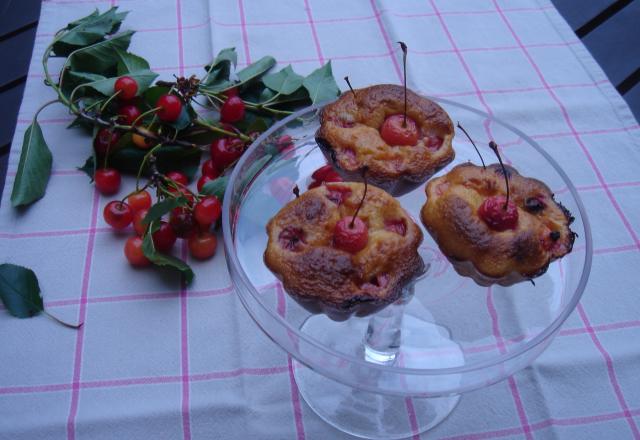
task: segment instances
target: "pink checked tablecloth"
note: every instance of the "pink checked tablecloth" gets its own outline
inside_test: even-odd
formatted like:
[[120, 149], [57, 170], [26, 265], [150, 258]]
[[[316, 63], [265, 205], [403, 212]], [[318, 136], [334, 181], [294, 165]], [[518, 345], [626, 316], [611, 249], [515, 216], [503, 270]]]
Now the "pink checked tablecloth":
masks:
[[[583, 300], [549, 349], [531, 367], [494, 386], [465, 395], [451, 417], [421, 438], [508, 438], [611, 439], [640, 438], [640, 151], [640, 130], [629, 109], [553, 6], [547, 0], [355, 0], [120, 0], [122, 9], [132, 10], [124, 28], [137, 28], [131, 50], [144, 55], [161, 75], [201, 73], [203, 65], [221, 48], [236, 46], [241, 66], [268, 54], [306, 73], [332, 58], [336, 78], [348, 75], [356, 85], [402, 81], [396, 40], [404, 40], [410, 48], [409, 85], [432, 95], [447, 97], [492, 113], [529, 133], [563, 166], [578, 187], [591, 219], [595, 240], [593, 272]], [[70, 119], [62, 107], [46, 109], [40, 123], [54, 152], [54, 169], [46, 197], [24, 212], [14, 211], [8, 203], [24, 131], [36, 108], [53, 96], [43, 84], [40, 55], [56, 30], [96, 7], [103, 9], [116, 2], [93, 0], [45, 0], [23, 103], [20, 112], [0, 214], [0, 260], [30, 266], [38, 273], [47, 308], [64, 318], [86, 322], [80, 332], [67, 329], [42, 316], [21, 321], [0, 310], [0, 439], [320, 439], [348, 437], [323, 423], [302, 401], [292, 378], [292, 361], [256, 328], [231, 288], [222, 248], [212, 262], [194, 263], [197, 281], [183, 291], [174, 277], [130, 269], [122, 254], [124, 238], [107, 229], [100, 214], [105, 201], [76, 169], [90, 153], [89, 141], [78, 132], [64, 129]]]

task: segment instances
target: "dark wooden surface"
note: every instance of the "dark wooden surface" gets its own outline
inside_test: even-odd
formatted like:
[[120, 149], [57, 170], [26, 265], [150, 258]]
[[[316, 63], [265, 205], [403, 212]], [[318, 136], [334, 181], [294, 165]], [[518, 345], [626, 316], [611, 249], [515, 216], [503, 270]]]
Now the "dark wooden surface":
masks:
[[[640, 0], [552, 0], [555, 6], [586, 45], [603, 68], [614, 85], [628, 102], [637, 119], [640, 119]], [[0, 0], [0, 59], [4, 60], [0, 75], [0, 102], [4, 117], [0, 119], [0, 189], [4, 186], [9, 149], [25, 84], [41, 4], [41, 0]]]

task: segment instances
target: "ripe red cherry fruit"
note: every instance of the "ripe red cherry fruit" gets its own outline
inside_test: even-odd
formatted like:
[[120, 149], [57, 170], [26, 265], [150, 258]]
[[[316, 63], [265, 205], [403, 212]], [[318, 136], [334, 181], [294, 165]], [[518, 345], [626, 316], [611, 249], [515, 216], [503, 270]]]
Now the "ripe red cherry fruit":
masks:
[[222, 93], [229, 98], [234, 96], [238, 96], [239, 94], [238, 88], [237, 87], [233, 87], [233, 88], [227, 90]]
[[115, 145], [119, 140], [121, 136], [119, 132], [111, 130], [108, 128], [101, 128], [98, 132], [94, 140], [94, 149], [98, 155], [103, 156], [107, 154]]
[[118, 113], [120, 121], [126, 125], [133, 125], [134, 121], [141, 115], [139, 108], [135, 105], [129, 104], [119, 107]]
[[181, 208], [174, 210], [171, 214], [169, 222], [175, 234], [179, 238], [189, 238], [195, 234], [195, 224], [194, 220], [193, 215], [190, 210]]
[[215, 253], [217, 245], [217, 240], [215, 235], [209, 231], [205, 231], [195, 235], [188, 240], [188, 245], [190, 253], [194, 258], [204, 260], [212, 257]]
[[516, 205], [510, 199], [505, 209], [506, 197], [501, 195], [486, 198], [478, 209], [478, 214], [483, 221], [492, 229], [498, 231], [504, 231], [508, 229], [515, 229], [518, 221], [518, 211]]
[[358, 217], [347, 216], [338, 221], [334, 230], [333, 242], [335, 247], [351, 253], [356, 253], [365, 248], [368, 242], [368, 228], [365, 222]]
[[170, 94], [167, 94], [160, 96], [156, 103], [156, 107], [160, 107], [157, 113], [158, 117], [165, 122], [173, 122], [177, 120], [182, 110], [182, 103], [179, 97]]
[[143, 220], [148, 212], [148, 209], [141, 209], [143, 210], [136, 211], [134, 215], [133, 222], [133, 226], [135, 231], [138, 236], [142, 237], [147, 229], [148, 225], [143, 224]]
[[116, 201], [110, 201], [105, 207], [103, 211], [105, 222], [115, 229], [125, 229], [133, 220], [134, 214], [131, 208], [126, 202]]
[[94, 175], [95, 185], [99, 192], [104, 195], [111, 195], [116, 194], [119, 190], [121, 182], [121, 178], [120, 174], [116, 169], [110, 168], [97, 169]]
[[168, 223], [163, 221], [160, 225], [159, 229], [155, 231], [152, 235], [153, 242], [156, 249], [161, 252], [167, 252], [171, 250], [176, 241], [176, 236], [172, 227]]
[[220, 173], [218, 169], [216, 167], [212, 159], [208, 159], [203, 163], [201, 168], [202, 174], [203, 176], [207, 176], [213, 179], [218, 177]]
[[211, 155], [214, 163], [218, 170], [222, 171], [239, 158], [242, 154], [244, 150], [244, 144], [240, 139], [227, 137], [214, 140], [211, 146]]
[[236, 96], [231, 96], [225, 101], [220, 110], [221, 121], [231, 123], [237, 122], [243, 119], [245, 115], [245, 107], [244, 103], [240, 97]]
[[188, 179], [186, 175], [180, 172], [176, 171], [171, 171], [166, 174], [166, 177], [173, 181], [185, 186], [188, 184]]
[[222, 207], [220, 202], [217, 197], [213, 196], [203, 198], [195, 207], [194, 212], [194, 218], [199, 225], [203, 227], [208, 227], [220, 218]]
[[133, 236], [128, 238], [125, 244], [124, 251], [126, 257], [128, 261], [132, 266], [137, 267], [142, 267], [150, 265], [150, 261], [144, 254], [142, 248], [143, 240], [138, 236]]
[[150, 194], [145, 190], [143, 190], [138, 192], [134, 193], [127, 197], [127, 202], [134, 212], [137, 212], [141, 210], [146, 210], [150, 208], [152, 203], [152, 199]]
[[124, 100], [129, 100], [135, 97], [137, 93], [138, 89], [138, 84], [136, 80], [131, 77], [127, 76], [122, 76], [115, 81], [114, 88], [114, 92], [120, 92], [117, 99]]
[[328, 174], [333, 173], [335, 172], [332, 166], [328, 164], [317, 169], [313, 172], [311, 176], [313, 180], [316, 180], [322, 182]]
[[200, 194], [201, 191], [205, 184], [211, 181], [216, 180], [208, 175], [203, 175], [198, 179], [197, 184], [197, 189]]
[[417, 143], [419, 135], [417, 124], [414, 120], [408, 117], [406, 119], [406, 126], [404, 126], [404, 114], [396, 114], [387, 117], [380, 128], [380, 133], [383, 140], [388, 144], [394, 146], [413, 146]]

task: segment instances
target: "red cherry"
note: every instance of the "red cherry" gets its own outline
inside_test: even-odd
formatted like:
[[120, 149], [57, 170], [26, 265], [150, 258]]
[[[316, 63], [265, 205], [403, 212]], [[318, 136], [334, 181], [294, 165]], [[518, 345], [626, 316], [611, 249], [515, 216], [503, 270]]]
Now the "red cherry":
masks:
[[341, 176], [336, 172], [332, 170], [331, 172], [327, 173], [323, 180], [323, 183], [332, 182], [342, 182], [343, 180]]
[[207, 175], [203, 175], [198, 179], [196, 187], [197, 186], [198, 193], [200, 193], [205, 184], [211, 181], [215, 180], [215, 179]]
[[311, 184], [309, 184], [308, 189], [309, 190], [316, 188], [322, 185], [323, 182], [313, 180]]
[[406, 233], [407, 226], [404, 219], [397, 219], [393, 220], [385, 220], [385, 230], [396, 233], [404, 237]]
[[120, 174], [116, 169], [110, 168], [104, 168], [96, 170], [94, 177], [96, 187], [101, 194], [106, 195], [111, 195], [116, 194], [119, 190], [121, 182], [121, 178]]
[[330, 173], [335, 173], [332, 166], [328, 164], [319, 168], [312, 173], [311, 178], [318, 181], [324, 181], [325, 177]]
[[244, 103], [240, 97], [236, 96], [231, 96], [225, 101], [220, 110], [221, 121], [226, 122], [232, 123], [237, 122], [243, 119], [245, 115], [245, 107]]
[[125, 244], [124, 252], [127, 259], [130, 264], [135, 267], [142, 267], [147, 266], [151, 263], [149, 259], [144, 255], [142, 247], [143, 243], [143, 239], [137, 236], [132, 237], [128, 238]]
[[115, 229], [125, 229], [133, 220], [134, 214], [131, 208], [126, 202], [116, 201], [111, 201], [104, 207], [103, 214], [106, 223]]
[[348, 216], [341, 219], [336, 225], [334, 231], [333, 242], [335, 247], [351, 253], [356, 253], [365, 248], [368, 242], [368, 228], [365, 222], [358, 217], [354, 217]]
[[148, 209], [141, 209], [143, 210], [136, 211], [134, 215], [133, 222], [133, 226], [135, 231], [137, 235], [142, 237], [145, 233], [147, 229], [148, 225], [142, 223], [143, 220], [148, 212]]
[[205, 227], [209, 226], [218, 220], [221, 214], [222, 208], [221, 204], [217, 197], [213, 196], [204, 197], [199, 203], [196, 204], [194, 211], [194, 217], [196, 221], [200, 226]]
[[141, 115], [139, 108], [135, 105], [130, 104], [126, 105], [120, 107], [118, 111], [119, 120], [126, 125], [133, 125], [134, 121]]
[[94, 140], [94, 148], [96, 152], [99, 156], [103, 156], [107, 154], [115, 145], [119, 140], [121, 136], [119, 132], [112, 130], [108, 128], [101, 128], [98, 132]]
[[237, 87], [233, 87], [233, 88], [227, 90], [222, 93], [228, 98], [232, 97], [237, 96], [239, 95], [239, 91]]
[[202, 165], [201, 171], [203, 176], [208, 176], [212, 178], [217, 178], [220, 174], [219, 170], [216, 167], [212, 159], [207, 159]]
[[152, 199], [150, 194], [145, 190], [143, 190], [136, 193], [134, 193], [127, 197], [127, 202], [134, 212], [137, 212], [141, 210], [146, 210], [150, 208], [152, 203]]
[[277, 147], [280, 152], [286, 152], [292, 149], [293, 147], [293, 140], [291, 136], [289, 135], [283, 135], [277, 140], [276, 145]]
[[418, 128], [415, 121], [407, 116], [406, 121], [406, 126], [403, 126], [404, 120], [404, 114], [396, 114], [387, 117], [381, 127], [380, 132], [382, 139], [388, 144], [394, 146], [403, 146], [407, 145], [411, 146], [416, 145], [418, 138]]
[[114, 92], [120, 92], [117, 99], [124, 100], [129, 100], [135, 97], [137, 93], [138, 89], [138, 85], [137, 81], [133, 78], [129, 76], [122, 76], [115, 81], [114, 88]]
[[331, 186], [327, 186], [328, 193], [326, 197], [330, 200], [338, 205], [342, 204], [351, 194], [351, 189], [347, 187], [338, 185], [333, 185]]
[[244, 150], [244, 144], [240, 139], [227, 137], [225, 138], [216, 139], [211, 146], [211, 153], [212, 159], [216, 167], [221, 171], [237, 160], [242, 154]]
[[195, 231], [195, 224], [194, 220], [193, 215], [188, 209], [181, 208], [173, 211], [171, 214], [169, 222], [176, 236], [180, 238], [189, 238], [194, 235]]
[[486, 198], [478, 209], [478, 214], [483, 221], [492, 229], [498, 231], [503, 231], [509, 229], [515, 229], [518, 221], [518, 209], [511, 199], [505, 209], [506, 197], [501, 195]]
[[209, 231], [205, 231], [190, 238], [188, 242], [189, 251], [194, 258], [204, 260], [212, 257], [215, 253], [217, 245], [217, 240], [215, 235]]
[[176, 240], [176, 236], [174, 232], [172, 227], [166, 222], [162, 221], [158, 230], [155, 231], [152, 235], [153, 242], [156, 249], [161, 252], [167, 252], [171, 250]]
[[179, 97], [174, 95], [167, 94], [160, 96], [156, 103], [156, 107], [161, 107], [157, 113], [158, 117], [163, 121], [168, 122], [173, 122], [177, 120], [182, 110], [182, 102]]
[[171, 171], [166, 174], [167, 178], [177, 183], [185, 186], [188, 185], [188, 179], [186, 175], [178, 171]]

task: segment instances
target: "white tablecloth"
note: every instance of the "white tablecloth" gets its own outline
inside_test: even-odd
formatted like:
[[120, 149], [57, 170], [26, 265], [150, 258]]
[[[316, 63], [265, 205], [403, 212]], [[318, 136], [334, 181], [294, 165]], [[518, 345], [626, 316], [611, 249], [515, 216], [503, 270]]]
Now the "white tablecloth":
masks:
[[187, 291], [181, 291], [176, 277], [132, 269], [122, 256], [124, 237], [113, 233], [103, 222], [101, 211], [108, 198], [102, 198], [76, 169], [90, 153], [90, 143], [80, 132], [64, 129], [70, 118], [62, 107], [46, 109], [39, 118], [54, 156], [54, 166], [46, 197], [25, 211], [12, 210], [9, 201], [23, 134], [36, 108], [54, 96], [43, 84], [40, 56], [56, 30], [98, 6], [102, 11], [115, 2], [131, 12], [123, 27], [137, 30], [130, 50], [149, 59], [153, 69], [164, 75], [198, 73], [219, 49], [236, 46], [241, 66], [268, 54], [306, 74], [331, 58], [336, 79], [348, 74], [355, 85], [401, 81], [400, 55], [395, 41], [403, 40], [410, 46], [409, 86], [491, 112], [533, 136], [565, 169], [579, 189], [592, 221], [595, 243], [593, 271], [584, 298], [553, 344], [531, 367], [494, 386], [466, 394], [450, 418], [420, 438], [556, 438], [569, 439], [640, 438], [640, 299], [639, 293], [640, 234], [640, 130], [628, 107], [550, 2], [542, 0], [373, 0], [369, 1], [273, 0], [44, 0], [28, 82], [14, 139], [0, 214], [0, 259], [35, 269], [49, 310], [71, 321], [86, 321], [80, 332], [67, 329], [42, 316], [19, 321], [0, 309], [0, 439], [245, 439], [249, 438], [304, 439], [348, 438], [322, 422], [301, 399], [292, 378], [292, 360], [261, 333], [243, 309], [231, 286], [221, 247], [213, 262], [192, 262], [197, 278]]

